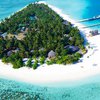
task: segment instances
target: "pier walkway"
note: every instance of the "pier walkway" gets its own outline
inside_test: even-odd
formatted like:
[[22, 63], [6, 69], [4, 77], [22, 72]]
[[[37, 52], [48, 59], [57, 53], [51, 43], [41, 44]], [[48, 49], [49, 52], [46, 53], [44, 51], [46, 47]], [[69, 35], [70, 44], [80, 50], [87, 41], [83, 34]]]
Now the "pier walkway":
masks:
[[96, 16], [95, 16], [91, 18], [88, 18], [77, 21], [77, 23], [89, 21], [91, 21], [95, 20], [100, 19], [100, 15]]
[[95, 24], [87, 26], [81, 27], [83, 28], [87, 28], [91, 27], [100, 26], [100, 23], [96, 24]]

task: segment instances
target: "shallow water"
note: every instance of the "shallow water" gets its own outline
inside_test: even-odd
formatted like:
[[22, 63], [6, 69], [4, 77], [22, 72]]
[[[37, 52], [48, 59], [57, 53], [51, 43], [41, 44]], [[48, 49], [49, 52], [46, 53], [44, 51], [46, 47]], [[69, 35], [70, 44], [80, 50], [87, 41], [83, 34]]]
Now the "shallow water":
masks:
[[[39, 86], [23, 83], [18, 82], [4, 79], [0, 79], [0, 100], [100, 100], [100, 82], [96, 82], [78, 85], [76, 86], [72, 85], [74, 86], [65, 87], [66, 86], [62, 87], [56, 87], [58, 86], [53, 87], [41, 86], [41, 85]], [[65, 83], [66, 85], [67, 86], [67, 83]]]
[[[78, 21], [83, 19], [90, 18], [94, 18], [92, 17], [100, 15], [100, 1], [98, 0], [46, 0], [49, 4], [53, 5], [63, 10], [62, 11], [62, 12], [69, 15], [70, 17]], [[96, 20], [92, 21], [82, 22], [82, 24], [86, 25], [86, 26], [100, 23], [100, 20]], [[95, 30], [96, 29], [100, 30], [100, 26], [94, 26], [96, 27], [91, 27], [91, 29]]]
[[[87, 18], [94, 18], [92, 17], [100, 15], [100, 1], [98, 0], [99, 1], [95, 0], [97, 1], [93, 0], [42, 0], [45, 1], [50, 4], [55, 6], [61, 9], [63, 13], [67, 14], [72, 18], [76, 20], [81, 20]], [[0, 19], [4, 19], [6, 17], [19, 10], [23, 7], [30, 3], [35, 2], [33, 1], [38, 1], [36, 0], [0, 0]], [[82, 22], [82, 24], [86, 25], [86, 26], [95, 24], [100, 23], [100, 20], [96, 20], [92, 21]], [[100, 30], [100, 26], [94, 26], [96, 27], [92, 27], [92, 29], [96, 29]]]
[[19, 10], [28, 4], [33, 2], [37, 0], [0, 0], [0, 19], [2, 19], [6, 17]]

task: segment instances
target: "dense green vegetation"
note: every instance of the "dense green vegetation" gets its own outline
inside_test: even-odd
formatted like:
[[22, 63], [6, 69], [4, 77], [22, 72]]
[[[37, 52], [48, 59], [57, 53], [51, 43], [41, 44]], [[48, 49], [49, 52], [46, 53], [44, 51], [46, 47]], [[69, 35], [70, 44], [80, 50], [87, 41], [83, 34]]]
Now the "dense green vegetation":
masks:
[[[39, 62], [42, 64], [44, 63], [46, 58], [47, 58], [49, 52], [52, 50], [54, 51], [56, 55], [55, 58], [54, 58], [49, 61], [47, 61], [47, 64], [51, 64], [55, 63], [62, 64], [67, 64], [76, 62], [80, 58], [82, 54], [81, 54], [77, 52], [73, 52], [68, 48], [63, 48], [66, 46], [77, 46], [80, 50], [84, 50], [85, 49], [83, 45], [84, 39], [82, 38], [78, 29], [74, 27], [68, 22], [66, 23], [68, 24], [64, 24], [64, 20], [57, 14], [53, 11], [46, 5], [42, 4], [31, 4], [27, 6], [27, 7], [11, 16], [10, 18], [4, 18], [6, 19], [2, 21], [0, 25], [0, 34], [1, 32], [0, 41], [0, 58], [2, 58], [3, 62], [9, 63], [7, 62], [9, 62], [13, 64], [14, 68], [19, 68], [23, 66], [24, 65], [23, 60], [23, 58], [30, 58], [26, 66], [31, 67], [33, 67], [33, 69], [36, 69], [38, 65], [38, 61], [34, 61], [36, 62], [33, 64], [31, 63], [33, 58], [36, 58], [41, 57]], [[8, 34], [4, 37], [1, 35], [6, 32]], [[17, 37], [20, 33], [22, 36], [20, 39]], [[12, 35], [12, 37], [9, 36]]]

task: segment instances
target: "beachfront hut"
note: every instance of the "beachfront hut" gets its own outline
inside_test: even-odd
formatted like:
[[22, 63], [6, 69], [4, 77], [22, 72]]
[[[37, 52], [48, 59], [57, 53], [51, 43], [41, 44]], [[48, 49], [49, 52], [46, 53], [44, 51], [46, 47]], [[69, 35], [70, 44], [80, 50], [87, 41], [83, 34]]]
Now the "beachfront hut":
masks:
[[26, 28], [27, 27], [22, 27], [21, 30], [21, 32], [24, 32]]
[[7, 54], [8, 58], [12, 53], [12, 51], [8, 51]]
[[33, 53], [35, 51], [33, 49], [29, 52]]
[[0, 32], [0, 36], [4, 33]]
[[21, 49], [17, 48], [14, 50], [11, 51], [15, 53], [16, 53]]
[[65, 25], [69, 25], [69, 22], [66, 20], [64, 20], [63, 23]]
[[75, 46], [71, 45], [73, 46], [69, 45], [67, 46], [64, 47], [64, 48], [69, 50], [69, 52], [74, 53], [80, 50], [79, 49], [77, 46]]
[[56, 55], [56, 54], [52, 49], [48, 54], [48, 58], [50, 59], [55, 57]]
[[6, 32], [1, 35], [4, 39], [7, 35], [7, 32]]
[[90, 31], [90, 32], [92, 36], [99, 35], [99, 34], [98, 30], [93, 30], [95, 31]]
[[36, 15], [34, 14], [33, 14], [29, 16], [30, 20], [34, 20], [33, 21], [37, 19], [38, 19]]
[[76, 46], [70, 46], [69, 49], [74, 53], [80, 50], [79, 49], [77, 46]]
[[69, 35], [68, 34], [64, 34], [64, 37], [69, 37]]
[[40, 48], [39, 51], [44, 51], [45, 49], [44, 48]]
[[69, 40], [72, 41], [73, 39], [73, 37], [70, 37]]

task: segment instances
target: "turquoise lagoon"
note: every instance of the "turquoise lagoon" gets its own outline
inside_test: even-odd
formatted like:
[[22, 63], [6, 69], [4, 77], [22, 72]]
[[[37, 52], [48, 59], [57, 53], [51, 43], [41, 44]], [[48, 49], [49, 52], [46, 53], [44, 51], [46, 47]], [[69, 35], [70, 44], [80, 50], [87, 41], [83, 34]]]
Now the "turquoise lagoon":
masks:
[[57, 84], [59, 83], [54, 83], [54, 86], [53, 84], [49, 85], [51, 84], [44, 84], [46, 85], [41, 84], [35, 85], [14, 81], [0, 78], [0, 100], [100, 100], [100, 75], [96, 75], [98, 76], [91, 77], [83, 80], [81, 80], [78, 82], [70, 82], [70, 84], [66, 82], [62, 83], [64, 82]]
[[[66, 82], [51, 84], [37, 84], [35, 85], [19, 82], [8, 79], [2, 78], [0, 75], [0, 100], [100, 100], [100, 75], [99, 75], [92, 77], [82, 80], [75, 82]], [[85, 18], [89, 18], [100, 15], [100, 1], [98, 0], [44, 0], [48, 3], [61, 9], [63, 13], [67, 14], [72, 18], [76, 20], [80, 20]], [[0, 20], [1, 20], [15, 12], [19, 10], [28, 4], [37, 1], [35, 0], [0, 0]], [[94, 24], [100, 23], [100, 20], [94, 20], [96, 21], [92, 21], [82, 22], [82, 24], [86, 25], [86, 26]], [[97, 27], [92, 27], [92, 29], [96, 29], [100, 30], [99, 28], [100, 26], [95, 26]]]
[[[92, 17], [100, 15], [100, 1], [98, 0], [43, 0], [41, 1], [46, 1], [48, 3], [61, 9], [63, 13], [68, 15], [72, 18], [76, 20], [81, 20], [87, 18], [94, 18]], [[36, 1], [40, 1], [38, 0], [0, 0], [0, 20], [5, 18], [6, 17], [19, 10], [28, 4]], [[81, 23], [87, 26], [89, 25], [98, 24], [100, 23], [100, 22], [99, 18], [98, 20], [83, 22]], [[100, 24], [99, 26], [91, 27], [92, 29], [96, 29], [100, 30]]]

